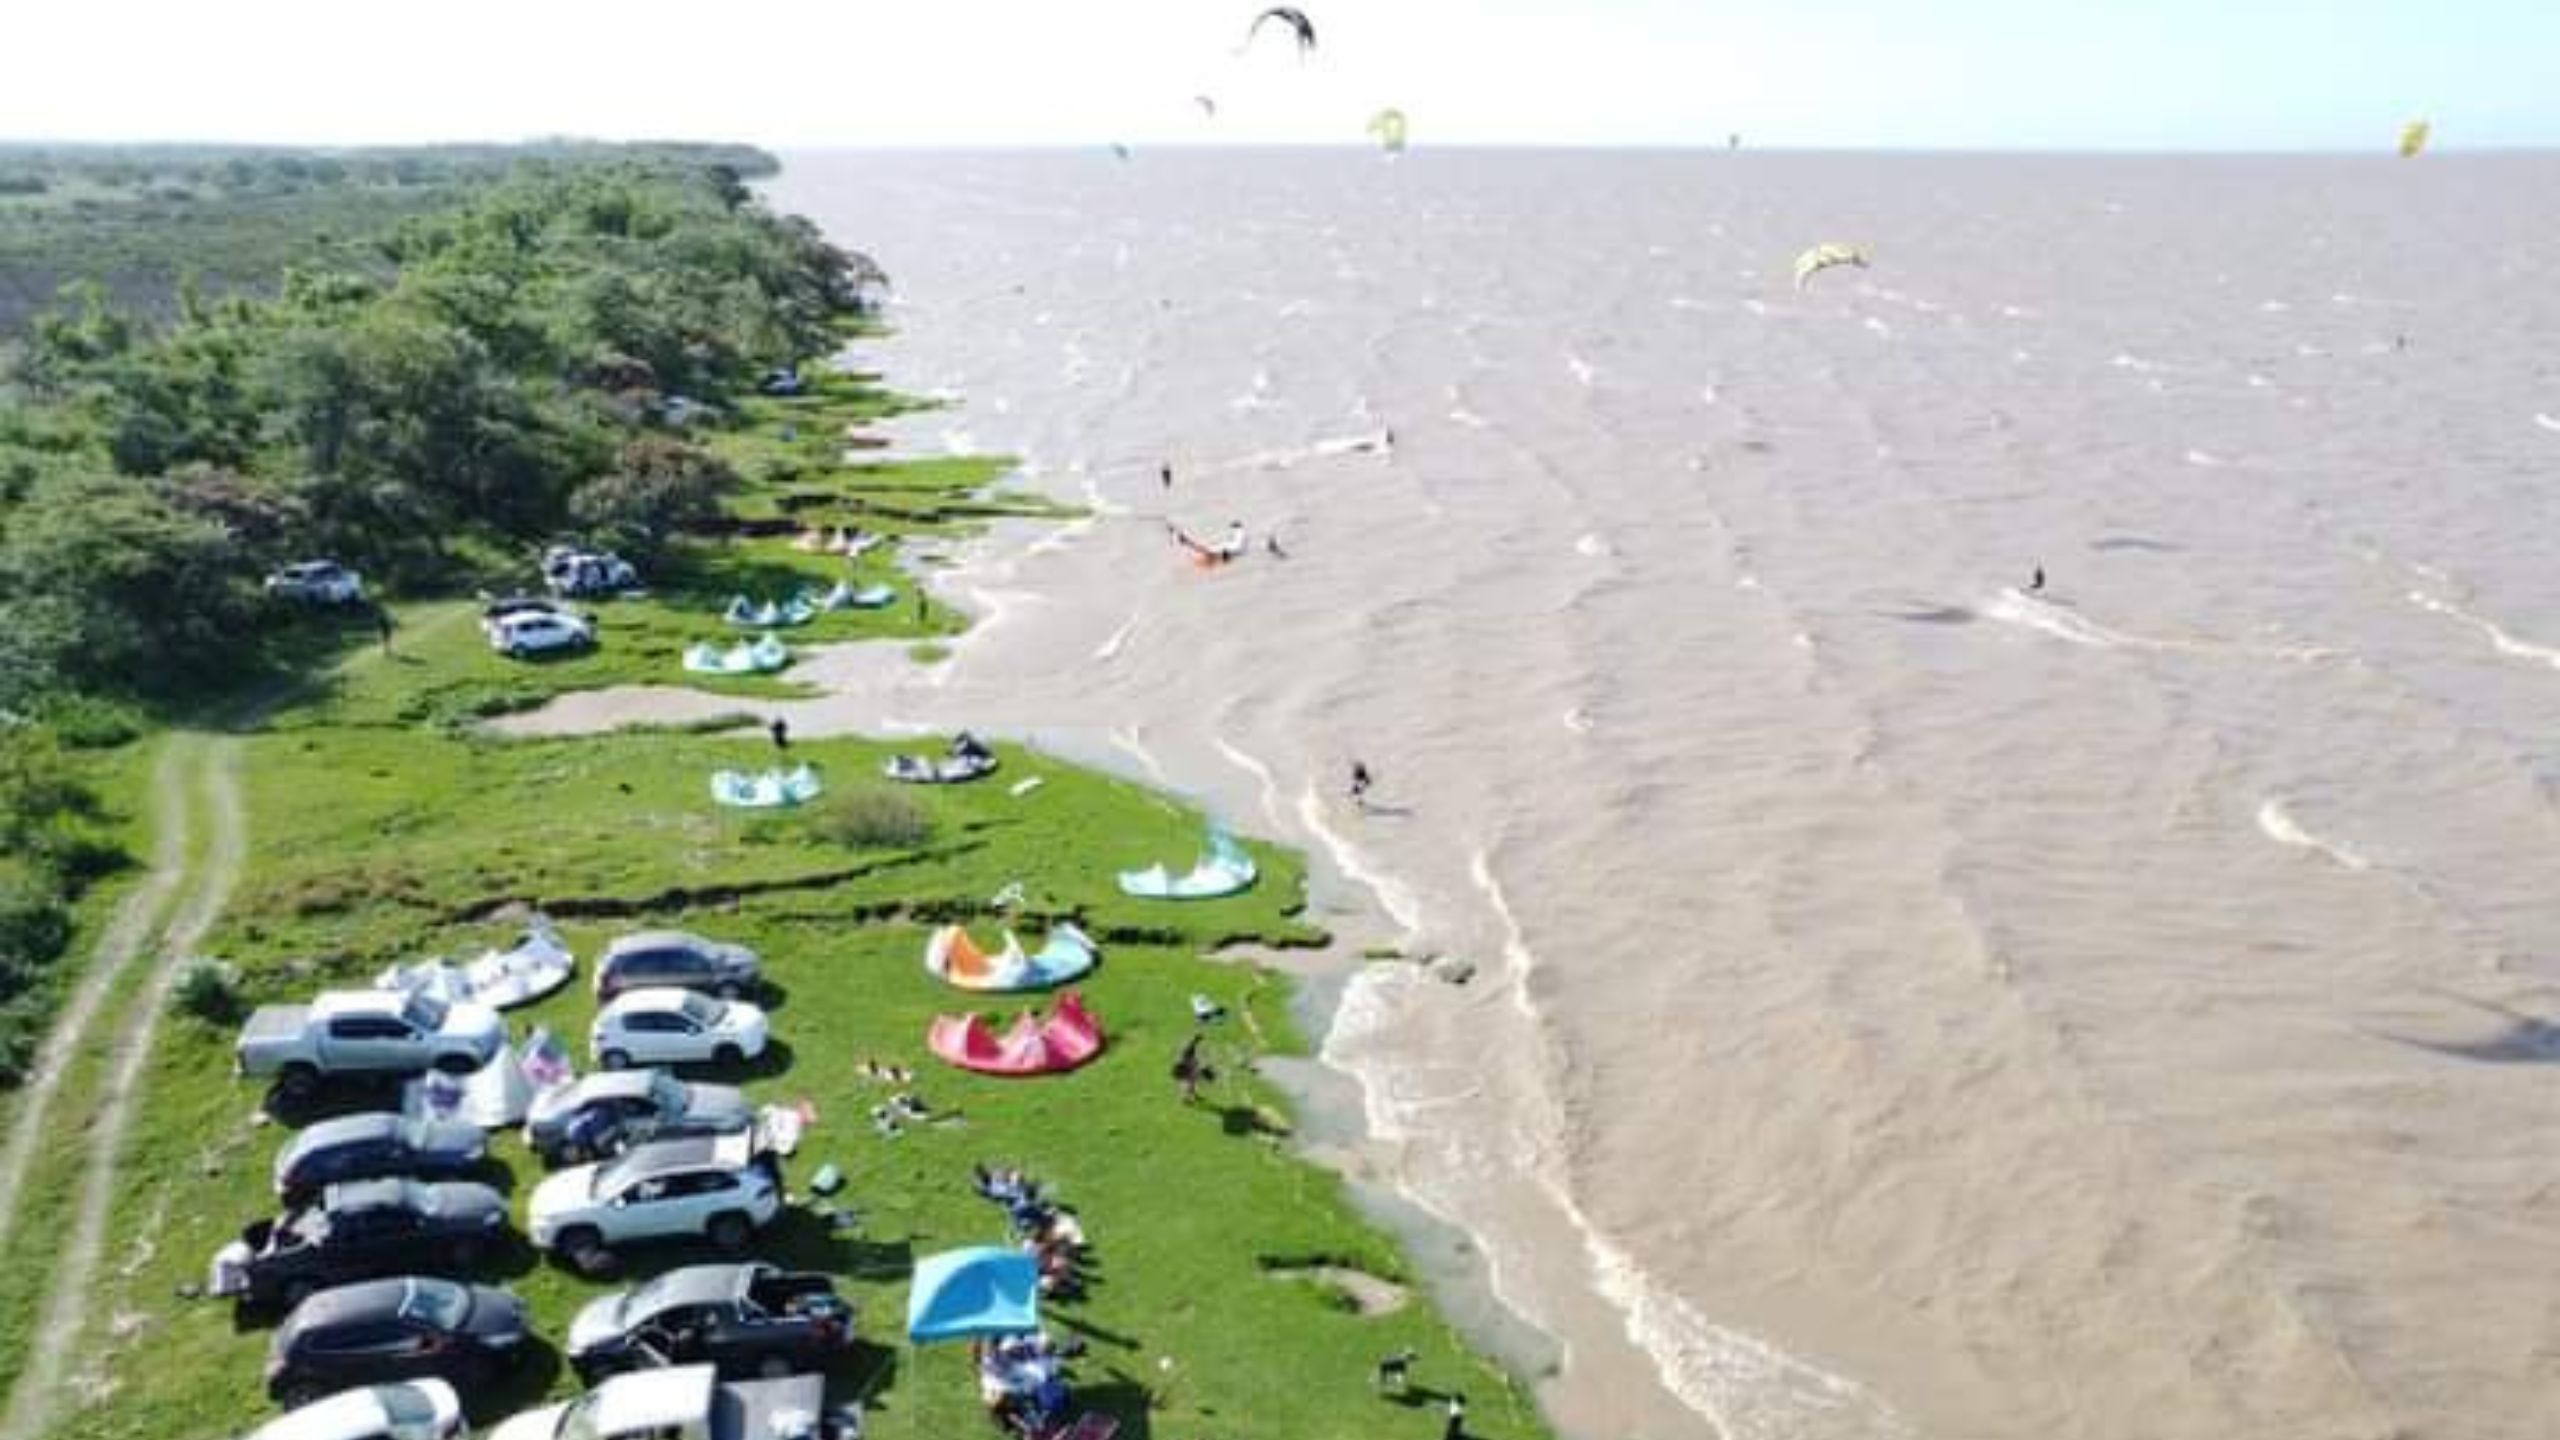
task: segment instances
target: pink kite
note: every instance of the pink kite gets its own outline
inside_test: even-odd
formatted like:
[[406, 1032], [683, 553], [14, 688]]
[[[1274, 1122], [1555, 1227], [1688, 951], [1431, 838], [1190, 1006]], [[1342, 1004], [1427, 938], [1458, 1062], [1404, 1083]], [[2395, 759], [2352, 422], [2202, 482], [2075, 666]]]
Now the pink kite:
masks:
[[1085, 1008], [1079, 993], [1068, 993], [1047, 1017], [1020, 1016], [1000, 1039], [995, 1035], [983, 1015], [939, 1016], [932, 1022], [927, 1040], [930, 1050], [948, 1063], [981, 1073], [1014, 1076], [1060, 1073], [1078, 1068], [1101, 1052], [1105, 1040], [1098, 1021]]

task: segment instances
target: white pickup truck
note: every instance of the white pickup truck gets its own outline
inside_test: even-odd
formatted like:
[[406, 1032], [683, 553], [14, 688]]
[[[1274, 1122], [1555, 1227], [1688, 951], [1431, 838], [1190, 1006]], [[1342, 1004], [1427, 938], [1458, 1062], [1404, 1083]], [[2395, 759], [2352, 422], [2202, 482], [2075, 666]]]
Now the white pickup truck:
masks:
[[379, 991], [324, 992], [311, 1006], [263, 1006], [251, 1015], [236, 1045], [237, 1072], [247, 1077], [274, 1077], [286, 1095], [308, 1095], [330, 1076], [400, 1077], [435, 1070], [466, 1075], [486, 1065], [506, 1044], [506, 1026], [495, 1010], [471, 1003], [450, 1004], [433, 996]]
[[813, 1373], [780, 1379], [722, 1383], [710, 1364], [630, 1372], [612, 1377], [574, 1400], [520, 1413], [490, 1430], [488, 1440], [863, 1440], [859, 1408], [828, 1409], [824, 1403], [825, 1377]]

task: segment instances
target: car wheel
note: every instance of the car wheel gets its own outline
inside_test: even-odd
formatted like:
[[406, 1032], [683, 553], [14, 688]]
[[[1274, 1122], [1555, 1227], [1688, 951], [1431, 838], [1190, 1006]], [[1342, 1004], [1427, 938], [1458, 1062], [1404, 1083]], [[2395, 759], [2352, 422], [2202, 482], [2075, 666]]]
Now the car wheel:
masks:
[[745, 1251], [752, 1238], [752, 1229], [745, 1216], [734, 1212], [726, 1212], [712, 1218], [707, 1227], [708, 1238], [715, 1247], [724, 1252], [735, 1253]]
[[718, 998], [727, 1001], [736, 1001], [744, 998], [744, 990], [738, 981], [725, 980], [716, 985], [715, 992]]
[[722, 1044], [715, 1049], [712, 1058], [717, 1065], [734, 1067], [743, 1063], [745, 1057], [736, 1045]]
[[769, 1380], [785, 1378], [794, 1372], [793, 1362], [786, 1356], [778, 1353], [762, 1357], [756, 1367], [759, 1378]]
[[602, 1066], [608, 1070], [621, 1070], [629, 1067], [630, 1059], [626, 1052], [618, 1049], [609, 1049], [602, 1052], [599, 1058]]
[[316, 1067], [305, 1063], [294, 1063], [284, 1067], [278, 1078], [277, 1093], [288, 1101], [304, 1101], [316, 1094], [320, 1085], [320, 1074]]
[[277, 1393], [277, 1398], [281, 1406], [289, 1410], [299, 1409], [317, 1402], [329, 1393], [322, 1385], [307, 1379], [295, 1379], [282, 1384]]
[[562, 1237], [559, 1249], [575, 1269], [589, 1278], [597, 1278], [610, 1273], [615, 1264], [612, 1252], [605, 1247], [599, 1233], [590, 1228], [579, 1228]]

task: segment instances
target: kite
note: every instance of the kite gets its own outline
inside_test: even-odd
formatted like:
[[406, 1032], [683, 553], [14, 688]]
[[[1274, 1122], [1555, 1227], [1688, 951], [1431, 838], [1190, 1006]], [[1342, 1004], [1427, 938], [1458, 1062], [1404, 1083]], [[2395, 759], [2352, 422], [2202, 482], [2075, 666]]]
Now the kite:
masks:
[[1864, 268], [1868, 264], [1866, 254], [1858, 247], [1838, 242], [1823, 242], [1801, 253], [1794, 262], [1795, 283], [1799, 289], [1805, 287], [1812, 276], [1822, 270], [1842, 265]]
[[1194, 101], [1206, 118], [1214, 119], [1217, 114], [1217, 103], [1213, 97], [1203, 94], [1194, 97]]
[[1131, 150], [1125, 143], [1113, 142], [1110, 146], [1112, 153], [1121, 161], [1125, 162], [1131, 159]]
[[1368, 123], [1367, 133], [1377, 138], [1383, 149], [1390, 154], [1398, 154], [1406, 148], [1408, 117], [1399, 109], [1391, 107], [1377, 112]]
[[2401, 129], [2398, 145], [2398, 154], [2402, 159], [2414, 158], [2422, 151], [2428, 142], [2431, 131], [2431, 123], [2423, 118], [2409, 122]]
[[1313, 51], [1317, 43], [1315, 30], [1311, 20], [1302, 10], [1288, 7], [1272, 7], [1259, 14], [1248, 29], [1247, 46], [1251, 45], [1264, 22], [1277, 19], [1293, 31], [1301, 59]]

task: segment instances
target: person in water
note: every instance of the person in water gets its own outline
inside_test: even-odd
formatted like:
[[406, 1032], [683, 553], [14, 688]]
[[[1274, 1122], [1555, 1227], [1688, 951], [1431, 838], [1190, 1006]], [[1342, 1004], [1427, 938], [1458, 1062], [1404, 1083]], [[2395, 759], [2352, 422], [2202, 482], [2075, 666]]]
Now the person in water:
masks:
[[1349, 796], [1355, 804], [1365, 806], [1366, 796], [1374, 783], [1372, 774], [1362, 761], [1355, 759], [1351, 765]]
[[1280, 542], [1276, 532], [1266, 535], [1266, 550], [1273, 558], [1286, 559], [1287, 555]]
[[2039, 593], [2045, 588], [2046, 580], [2046, 575], [2043, 567], [2039, 564], [2034, 567], [2028, 589], [2029, 593]]
[[1160, 478], [1162, 488], [1169, 490], [1173, 483], [1173, 470], [1169, 463], [1162, 463], [1160, 467]]

